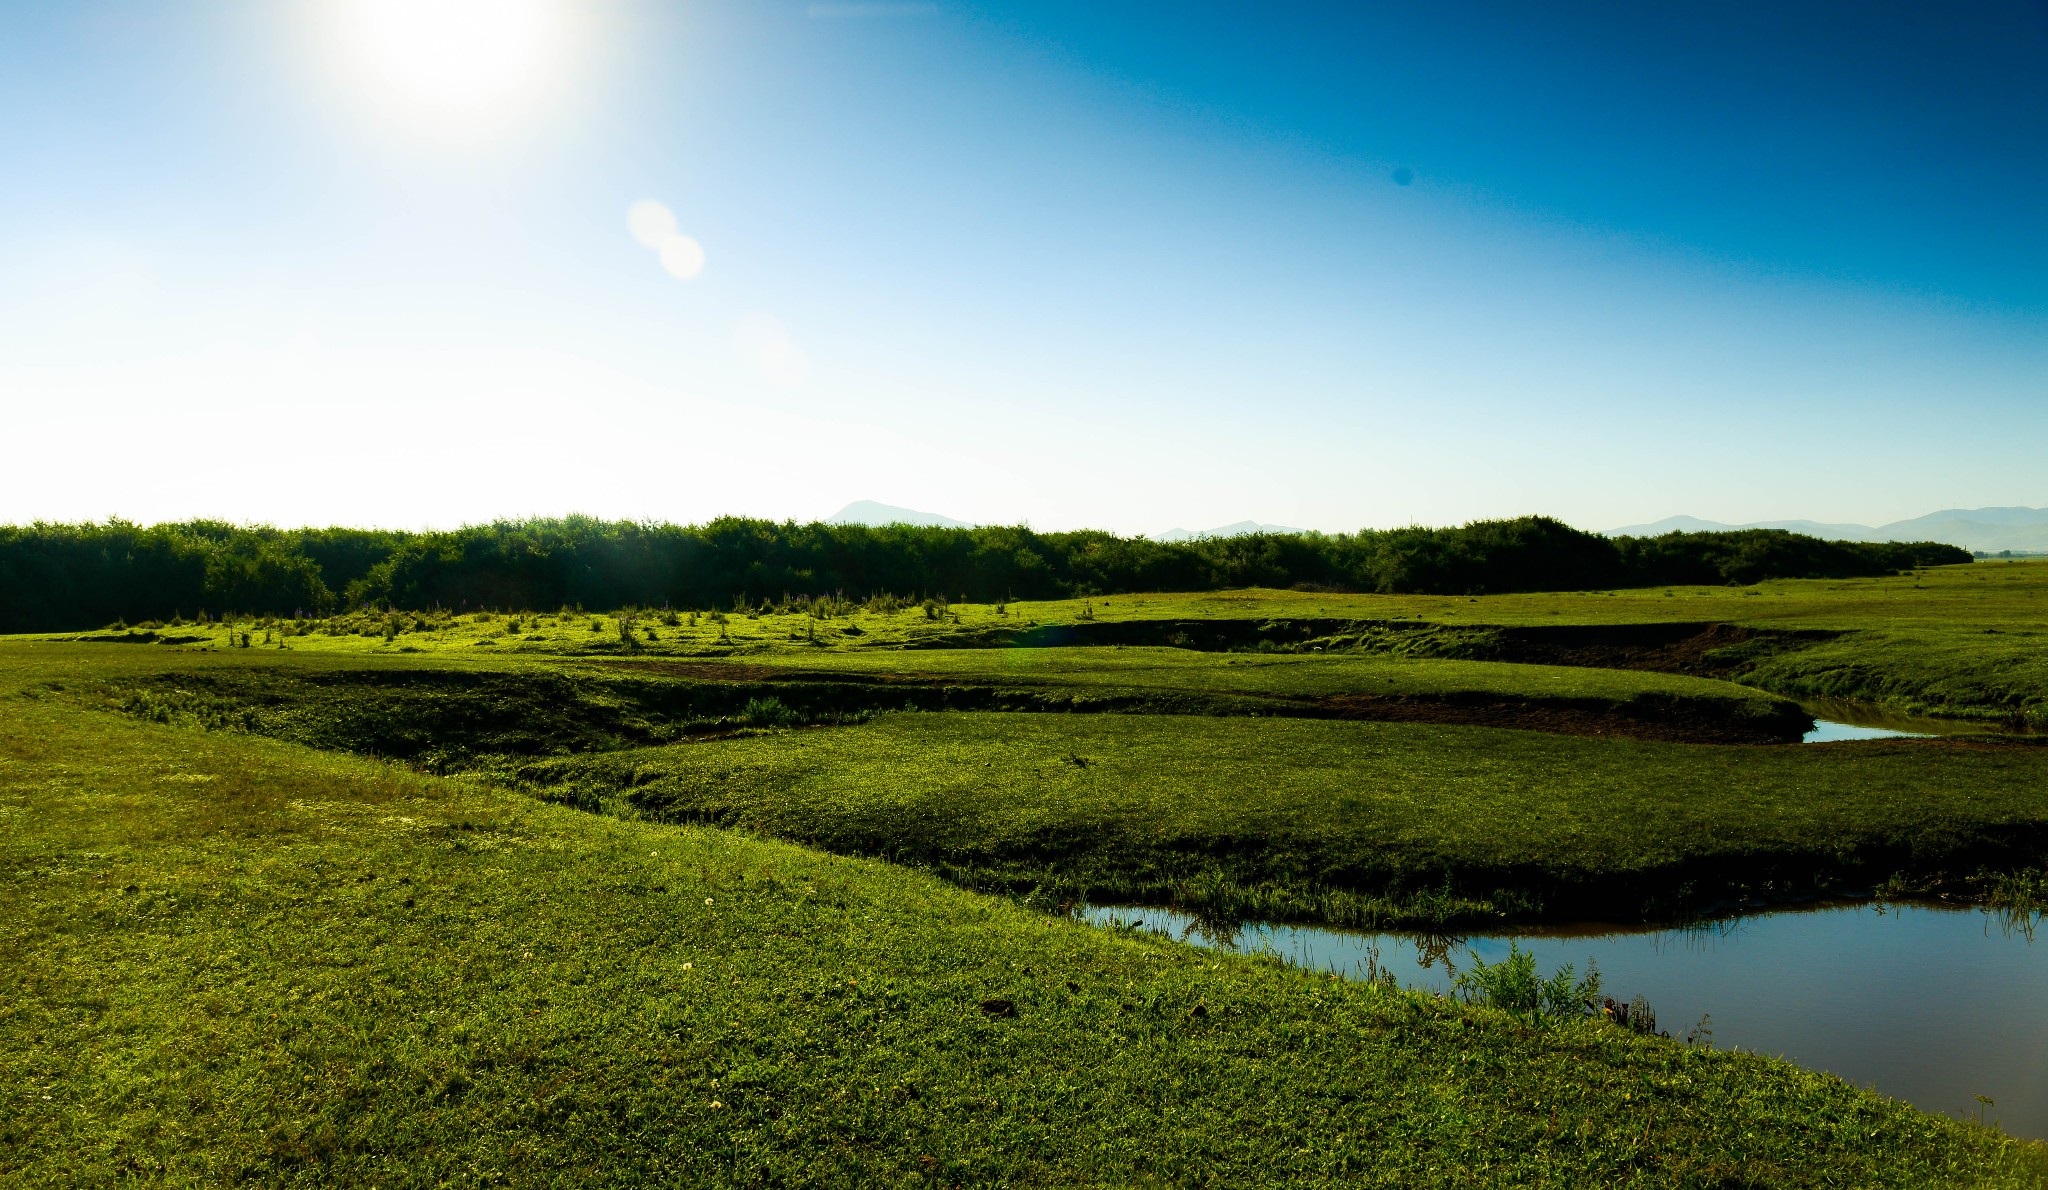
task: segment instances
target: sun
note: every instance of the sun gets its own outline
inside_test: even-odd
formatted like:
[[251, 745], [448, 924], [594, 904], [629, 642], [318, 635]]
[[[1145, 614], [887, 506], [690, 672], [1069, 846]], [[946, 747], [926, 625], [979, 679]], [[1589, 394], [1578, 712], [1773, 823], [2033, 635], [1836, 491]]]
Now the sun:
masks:
[[550, 97], [565, 69], [571, 30], [566, 0], [331, 0], [322, 36], [357, 89], [384, 112], [422, 131], [474, 130], [521, 116]]

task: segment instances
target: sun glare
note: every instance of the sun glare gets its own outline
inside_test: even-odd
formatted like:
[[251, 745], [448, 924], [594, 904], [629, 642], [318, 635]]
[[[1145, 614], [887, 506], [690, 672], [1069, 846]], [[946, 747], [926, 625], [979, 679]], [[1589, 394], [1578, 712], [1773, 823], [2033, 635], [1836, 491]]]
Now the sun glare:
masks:
[[517, 116], [546, 98], [563, 69], [569, 23], [565, 0], [333, 0], [326, 38], [349, 75], [375, 105], [420, 130], [472, 129]]

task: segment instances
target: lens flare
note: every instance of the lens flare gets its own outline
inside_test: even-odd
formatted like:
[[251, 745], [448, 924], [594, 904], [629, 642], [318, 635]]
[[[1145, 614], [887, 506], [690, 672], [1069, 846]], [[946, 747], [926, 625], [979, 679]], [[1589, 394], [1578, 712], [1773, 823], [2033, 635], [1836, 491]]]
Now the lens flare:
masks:
[[680, 233], [674, 214], [663, 204], [653, 199], [643, 199], [632, 204], [628, 211], [627, 222], [629, 231], [635, 240], [648, 249], [659, 251], [665, 241]]
[[695, 239], [677, 233], [665, 239], [660, 246], [659, 255], [663, 268], [672, 276], [682, 280], [694, 278], [703, 268], [705, 261], [704, 251]]
[[704, 266], [706, 254], [698, 241], [680, 232], [674, 215], [664, 204], [652, 199], [643, 199], [632, 204], [628, 209], [627, 220], [628, 230], [635, 240], [656, 253], [664, 270], [677, 279], [688, 280], [698, 275]]

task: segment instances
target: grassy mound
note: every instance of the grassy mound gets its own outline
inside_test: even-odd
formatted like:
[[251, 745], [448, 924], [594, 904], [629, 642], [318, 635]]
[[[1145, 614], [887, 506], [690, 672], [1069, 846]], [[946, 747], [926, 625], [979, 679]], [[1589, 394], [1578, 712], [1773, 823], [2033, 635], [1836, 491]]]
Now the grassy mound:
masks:
[[890, 716], [863, 727], [537, 761], [517, 769], [518, 778], [547, 797], [660, 818], [735, 825], [840, 851], [930, 865], [969, 885], [1067, 898], [1168, 903], [1225, 918], [1295, 919], [1359, 925], [1464, 923], [1539, 918], [1674, 916], [1818, 891], [1965, 883], [1981, 869], [2003, 875], [2048, 866], [2048, 748], [1897, 740], [1811, 748], [1711, 747], [1442, 726], [1160, 716], [1067, 717], [955, 714]]

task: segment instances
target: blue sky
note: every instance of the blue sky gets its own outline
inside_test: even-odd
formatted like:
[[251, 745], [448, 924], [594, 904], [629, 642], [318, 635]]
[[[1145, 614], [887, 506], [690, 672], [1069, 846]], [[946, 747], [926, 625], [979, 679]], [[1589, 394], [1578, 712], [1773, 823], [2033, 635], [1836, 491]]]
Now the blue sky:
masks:
[[[1333, 530], [1544, 512], [1596, 529], [1669, 515], [1880, 522], [1954, 505], [2048, 504], [2048, 227], [2048, 10], [2037, 4], [1363, 5], [704, 3], [444, 0], [466, 24], [361, 23], [381, 1], [86, 3], [0, 9], [0, 408], [10, 439], [0, 520], [110, 516], [429, 525], [565, 511], [689, 521], [729, 512], [810, 519], [864, 497], [969, 519], [1146, 532], [1249, 518]], [[628, 231], [631, 205], [652, 200], [702, 252], [702, 270], [679, 278]], [[496, 10], [544, 22], [545, 34], [480, 83]]]

